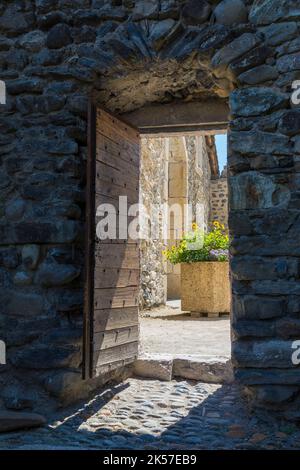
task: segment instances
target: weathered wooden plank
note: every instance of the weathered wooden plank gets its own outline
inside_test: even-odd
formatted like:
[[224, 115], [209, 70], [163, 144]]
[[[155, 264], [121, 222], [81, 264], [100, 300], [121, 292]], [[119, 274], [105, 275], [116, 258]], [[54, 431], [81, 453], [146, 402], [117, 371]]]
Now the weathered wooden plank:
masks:
[[[139, 220], [136, 221], [136, 217], [129, 217], [121, 215], [115, 215], [112, 211], [108, 214], [104, 214], [106, 215], [101, 217], [96, 217], [96, 242], [107, 245], [107, 244], [111, 245], [116, 243], [123, 245], [127, 243], [131, 245], [133, 244], [137, 245], [139, 243], [139, 239], [140, 235], [137, 227], [138, 227]], [[110, 227], [108, 224], [107, 217], [112, 216], [112, 220], [109, 220]], [[131, 223], [135, 222], [132, 230]]]
[[124, 137], [121, 132], [117, 129], [108, 125], [107, 123], [101, 122], [99, 120], [99, 125], [97, 122], [97, 135], [101, 134], [112, 141], [119, 145], [121, 145], [125, 142], [127, 142], [127, 144], [134, 145], [138, 142], [139, 137], [131, 136]]
[[118, 361], [123, 361], [127, 359], [131, 359], [131, 363], [137, 356], [138, 352], [138, 342], [135, 342], [117, 346], [104, 350], [100, 351], [94, 351], [94, 367], [96, 370], [101, 366], [108, 364], [112, 364]]
[[136, 357], [135, 355], [133, 358], [130, 357], [122, 360], [116, 361], [112, 363], [105, 364], [97, 366], [94, 370], [94, 376], [101, 376], [105, 374], [107, 374], [118, 369], [120, 369], [127, 365], [131, 364]]
[[138, 142], [140, 137], [138, 131], [131, 126], [121, 121], [115, 117], [100, 109], [97, 109], [97, 131], [103, 134], [107, 137], [115, 141], [116, 138], [121, 139], [123, 143], [124, 140], [134, 143]]
[[128, 151], [128, 155], [127, 159], [123, 158], [122, 152], [118, 152], [118, 155], [115, 155], [110, 152], [106, 150], [97, 149], [96, 158], [97, 161], [101, 162], [109, 167], [111, 167], [125, 171], [129, 174], [133, 175], [137, 180], [138, 178], [140, 169], [138, 160], [136, 163], [134, 156], [133, 158]]
[[139, 284], [139, 269], [129, 269], [103, 268], [102, 266], [96, 265], [95, 269], [94, 282], [94, 288], [102, 288], [125, 287], [137, 287]]
[[139, 132], [135, 126], [130, 125], [126, 122], [120, 118], [98, 107], [97, 112], [97, 119], [99, 119], [99, 123], [112, 128], [116, 132], [120, 133], [121, 136], [126, 139], [132, 138], [133, 139], [139, 139]]
[[140, 163], [140, 154], [138, 149], [133, 145], [126, 142], [122, 145], [118, 144], [114, 142], [102, 135], [103, 134], [97, 133], [97, 152], [107, 152], [107, 159], [111, 155], [117, 158], [118, 157], [126, 161], [134, 164], [138, 166]]
[[[98, 208], [100, 204], [109, 204], [115, 207], [116, 209], [116, 213], [120, 215], [120, 213], [124, 215], [128, 213], [128, 210], [131, 204], [136, 204], [136, 197], [134, 201], [130, 199], [127, 197], [127, 204], [125, 204], [126, 200], [125, 197], [121, 200], [119, 198], [120, 194], [119, 196], [113, 197], [109, 195], [101, 194], [97, 193], [96, 195], [95, 193], [95, 200], [96, 208]], [[126, 196], [127, 195], [120, 195], [122, 196]], [[100, 190], [101, 192], [101, 187]], [[122, 204], [121, 203], [123, 200]]]
[[114, 168], [105, 164], [101, 162], [97, 161], [96, 164], [96, 187], [98, 186], [97, 183], [98, 179], [102, 181], [105, 181], [111, 184], [118, 186], [122, 188], [129, 188], [133, 190], [138, 192], [139, 189], [138, 184], [138, 179], [129, 173], [124, 170]]
[[115, 308], [128, 307], [133, 307], [138, 305], [138, 287], [125, 287], [123, 288], [115, 288], [99, 289], [95, 289], [94, 300], [94, 308], [97, 309]]
[[109, 330], [131, 326], [134, 326], [138, 324], [138, 307], [126, 307], [128, 308], [103, 309], [94, 311], [94, 324], [93, 328], [95, 333], [106, 330]]
[[214, 127], [215, 131], [222, 129], [224, 125], [228, 125], [229, 117], [229, 108], [227, 99], [214, 98], [206, 100], [178, 103], [169, 103], [161, 105], [149, 105], [132, 112], [121, 115], [127, 122], [139, 128], [142, 134], [152, 128], [162, 132], [167, 129], [170, 131], [175, 129], [178, 131], [181, 127], [183, 131], [187, 128], [194, 130], [200, 130], [204, 127]]
[[136, 324], [135, 326], [127, 327], [126, 328], [113, 330], [94, 333], [94, 350], [96, 351], [103, 350], [132, 342], [138, 340], [138, 327]]
[[120, 196], [127, 196], [128, 200], [133, 204], [138, 203], [139, 195], [138, 196], [139, 190], [134, 190], [125, 186], [118, 186], [107, 181], [103, 180], [99, 176], [96, 183], [96, 195], [101, 195], [111, 197], [116, 199]]
[[103, 245], [101, 242], [96, 244], [95, 251], [95, 265], [103, 268], [108, 267], [108, 268], [127, 269], [139, 269], [139, 244], [115, 244]]

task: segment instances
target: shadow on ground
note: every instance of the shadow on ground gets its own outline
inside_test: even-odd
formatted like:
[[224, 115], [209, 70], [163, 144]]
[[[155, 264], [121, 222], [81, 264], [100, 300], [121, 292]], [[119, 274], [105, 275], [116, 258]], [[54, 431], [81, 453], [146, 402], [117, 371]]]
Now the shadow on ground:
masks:
[[24, 433], [3, 434], [0, 439], [0, 448], [19, 449], [164, 449], [168, 450], [201, 449], [295, 449], [300, 447], [300, 432], [297, 427], [282, 421], [275, 416], [262, 410], [251, 413], [237, 386], [233, 385], [215, 386], [210, 386], [212, 391], [201, 403], [196, 404], [197, 398], [186, 399], [186, 406], [182, 407], [181, 389], [190, 391], [192, 397], [197, 395], [197, 390], [208, 386], [204, 384], [191, 385], [186, 382], [174, 382], [164, 385], [173, 399], [164, 402], [162, 386], [162, 399], [151, 403], [151, 392], [147, 400], [141, 406], [138, 393], [129, 403], [125, 398], [133, 382], [149, 388], [158, 382], [131, 380], [134, 381], [106, 389], [87, 404], [81, 404], [59, 413], [48, 427]]

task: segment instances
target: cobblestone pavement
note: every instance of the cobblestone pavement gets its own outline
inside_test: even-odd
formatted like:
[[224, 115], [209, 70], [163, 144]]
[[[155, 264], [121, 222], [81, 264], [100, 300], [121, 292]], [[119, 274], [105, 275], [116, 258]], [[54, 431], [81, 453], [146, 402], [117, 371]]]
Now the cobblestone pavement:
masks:
[[89, 402], [60, 413], [47, 427], [24, 433], [12, 433], [0, 436], [0, 449], [160, 449], [164, 450], [197, 449], [294, 449], [300, 448], [300, 430], [296, 426], [277, 419], [262, 411], [258, 414], [249, 414], [246, 402], [242, 399], [237, 385], [215, 385], [182, 381], [162, 382], [145, 380], [129, 379], [118, 386], [107, 388]]

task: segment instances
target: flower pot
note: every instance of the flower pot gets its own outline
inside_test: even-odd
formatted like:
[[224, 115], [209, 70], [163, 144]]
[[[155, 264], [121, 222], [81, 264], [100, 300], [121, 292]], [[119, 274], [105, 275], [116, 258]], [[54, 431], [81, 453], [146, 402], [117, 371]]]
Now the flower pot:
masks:
[[210, 316], [217, 316], [221, 313], [230, 313], [231, 291], [229, 273], [229, 262], [198, 262], [194, 263], [181, 263], [181, 307], [183, 311], [196, 312], [202, 314], [207, 314]]

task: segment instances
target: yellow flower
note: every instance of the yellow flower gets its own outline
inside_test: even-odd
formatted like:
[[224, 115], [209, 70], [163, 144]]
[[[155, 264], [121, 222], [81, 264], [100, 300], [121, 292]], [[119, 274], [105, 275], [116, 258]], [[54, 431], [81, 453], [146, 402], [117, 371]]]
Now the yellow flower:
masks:
[[192, 226], [192, 230], [195, 231], [198, 229], [198, 225], [195, 223], [193, 223]]
[[214, 221], [213, 224], [216, 228], [219, 228], [220, 227], [220, 223], [218, 221]]

